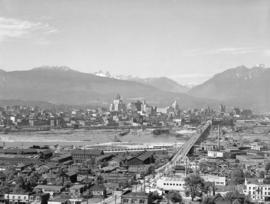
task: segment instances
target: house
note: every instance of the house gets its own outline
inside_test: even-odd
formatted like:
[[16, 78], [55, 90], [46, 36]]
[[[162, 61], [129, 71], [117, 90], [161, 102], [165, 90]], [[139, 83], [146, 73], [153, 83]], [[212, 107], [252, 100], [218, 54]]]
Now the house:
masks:
[[254, 155], [237, 155], [236, 158], [240, 163], [241, 164], [245, 166], [246, 168], [250, 166], [255, 166], [259, 167], [260, 166], [264, 166], [265, 160], [264, 156]]
[[76, 198], [82, 196], [82, 194], [85, 190], [85, 185], [77, 184], [74, 185], [69, 188], [69, 190], [71, 197]]
[[200, 150], [207, 151], [217, 150], [218, 148], [218, 144], [213, 142], [202, 142], [200, 145]]
[[213, 158], [223, 158], [224, 157], [224, 153], [220, 151], [208, 151], [208, 155], [207, 153], [208, 157]]
[[39, 152], [40, 158], [41, 159], [49, 159], [53, 154], [54, 153], [50, 150], [48, 149], [44, 149], [46, 150], [43, 150]]
[[114, 167], [118, 167], [123, 166], [121, 165], [125, 162], [123, 161], [124, 159], [119, 156], [116, 156], [114, 157], [110, 160], [108, 162], [108, 166]]
[[65, 173], [68, 178], [70, 181], [70, 182], [75, 183], [77, 182], [77, 172], [71, 171], [67, 171], [69, 172]]
[[222, 176], [213, 175], [207, 174], [203, 175], [200, 176], [205, 180], [205, 181], [213, 183], [218, 186], [219, 185], [225, 186], [226, 184], [226, 177]]
[[32, 194], [22, 193], [24, 194], [16, 193], [12, 193], [8, 194], [4, 194], [4, 198], [6, 202], [10, 204], [14, 203], [14, 204], [16, 203], [27, 204], [33, 201], [34, 201], [34, 196]]
[[132, 173], [136, 173], [138, 176], [139, 177], [143, 176], [144, 175], [148, 174], [151, 167], [151, 165], [130, 165], [128, 168], [128, 172]]
[[38, 185], [34, 188], [34, 192], [36, 192], [49, 193], [52, 197], [57, 194], [60, 194], [64, 188], [63, 186], [49, 185]]
[[69, 203], [69, 199], [68, 198], [56, 197], [58, 198], [53, 198], [48, 201], [48, 204], [68, 204]]
[[121, 197], [121, 204], [148, 204], [149, 196], [147, 193], [143, 192], [128, 192], [130, 193], [123, 194]]
[[111, 189], [122, 189], [128, 186], [132, 183], [134, 179], [134, 175], [133, 174], [123, 173], [105, 173], [100, 175], [104, 178], [105, 182], [106, 180], [106, 185]]
[[90, 188], [90, 193], [91, 193], [93, 197], [97, 197], [104, 198], [106, 197], [106, 188], [105, 186], [100, 184], [97, 184], [93, 186]]
[[254, 142], [250, 144], [250, 149], [253, 150], [262, 151], [264, 148], [265, 150], [264, 145], [262, 145], [257, 142]]
[[20, 163], [16, 166], [15, 170], [16, 168], [16, 171], [22, 171], [26, 169], [26, 168], [31, 166], [31, 164], [27, 163], [29, 164]]

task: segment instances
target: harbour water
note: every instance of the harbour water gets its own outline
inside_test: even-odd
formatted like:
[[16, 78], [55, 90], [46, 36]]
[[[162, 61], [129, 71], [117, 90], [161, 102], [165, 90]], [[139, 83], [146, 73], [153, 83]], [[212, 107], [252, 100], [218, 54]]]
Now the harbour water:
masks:
[[19, 146], [28, 147], [34, 145], [57, 145], [55, 144], [64, 145], [72, 145], [77, 146], [98, 144], [112, 142], [126, 142], [142, 144], [159, 144], [178, 143], [185, 140], [187, 138], [176, 137], [168, 134], [168, 135], [155, 136], [152, 134], [152, 130], [131, 130], [128, 134], [124, 136], [120, 136], [121, 130], [107, 129], [98, 130], [72, 129], [64, 129], [62, 130], [56, 130], [33, 132], [20, 132], [4, 134], [5, 133], [0, 133], [0, 145], [3, 144], [8, 147], [13, 146]]

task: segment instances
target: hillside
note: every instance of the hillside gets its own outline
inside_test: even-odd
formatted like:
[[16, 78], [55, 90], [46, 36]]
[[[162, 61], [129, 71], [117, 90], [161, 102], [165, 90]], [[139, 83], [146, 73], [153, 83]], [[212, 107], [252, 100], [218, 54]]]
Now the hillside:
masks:
[[125, 100], [145, 99], [150, 103], [154, 105], [169, 105], [172, 101], [177, 100], [182, 107], [201, 107], [209, 104], [213, 104], [214, 102], [210, 100], [201, 99], [184, 94], [168, 92], [163, 91], [148, 85], [136, 82], [96, 76], [92, 74], [82, 73], [71, 69], [67, 67], [41, 67], [25, 71], [0, 72], [0, 99], [11, 99], [31, 101], [44, 101], [56, 104], [69, 104], [73, 105], [110, 103], [116, 93], [120, 93]]
[[236, 106], [252, 108], [259, 111], [270, 111], [270, 88], [269, 84], [270, 80], [270, 69], [268, 68], [258, 67], [248, 68], [244, 66], [234, 68], [230, 69], [216, 75], [204, 83], [191, 89], [188, 93], [193, 96], [202, 97], [223, 101], [225, 103]]
[[164, 91], [168, 91], [178, 93], [185, 93], [190, 89], [187, 87], [179, 84], [173, 80], [166, 77], [159, 77], [157, 78], [134, 78], [129, 80], [134, 81], [146, 84], [154, 87]]
[[190, 88], [180, 84], [173, 80], [167, 77], [161, 77], [145, 78], [135, 77], [131, 75], [126, 76], [124, 75], [114, 75], [107, 71], [101, 71], [100, 69], [100, 71], [93, 73], [97, 76], [109, 78], [113, 78], [122, 80], [133, 81], [149, 85], [158, 89], [165, 91], [180, 93], [186, 93]]

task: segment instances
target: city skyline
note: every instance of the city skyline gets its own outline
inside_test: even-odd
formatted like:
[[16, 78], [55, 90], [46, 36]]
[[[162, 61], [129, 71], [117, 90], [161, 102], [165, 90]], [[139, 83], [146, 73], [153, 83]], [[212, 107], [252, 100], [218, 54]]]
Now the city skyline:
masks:
[[219, 1], [215, 0], [203, 1], [117, 1], [56, 1], [48, 1], [0, 0], [0, 68], [7, 71], [18, 70], [24, 70], [45, 65], [54, 66], [67, 66], [82, 72], [91, 73], [101, 70], [108, 71], [113, 74], [130, 75], [142, 77], [155, 77], [166, 76], [184, 84], [189, 83], [197, 84], [226, 69], [240, 65], [253, 66], [257, 64], [270, 65], [270, 41], [268, 37], [270, 33], [270, 3], [264, 0], [258, 1], [246, 0], [230, 1]]

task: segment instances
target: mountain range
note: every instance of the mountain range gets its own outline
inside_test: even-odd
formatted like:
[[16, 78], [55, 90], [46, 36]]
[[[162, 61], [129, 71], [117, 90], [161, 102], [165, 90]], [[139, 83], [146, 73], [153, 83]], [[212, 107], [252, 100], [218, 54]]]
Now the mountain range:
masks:
[[195, 87], [190, 90], [187, 94], [194, 96], [207, 98], [221, 101], [222, 103], [235, 106], [250, 108], [261, 112], [270, 110], [270, 69], [259, 66], [250, 68], [244, 66], [240, 66], [235, 68], [229, 69], [221, 73], [214, 75], [213, 77], [202, 84]]
[[111, 78], [123, 80], [133, 81], [141, 83], [152, 86], [156, 88], [160, 89], [164, 91], [167, 91], [179, 93], [185, 93], [190, 89], [188, 86], [182, 85], [175, 81], [167, 77], [145, 78], [136, 77], [131, 75], [126, 76], [124, 75], [114, 75], [107, 71], [105, 72], [100, 70], [100, 71], [93, 73], [97, 76], [109, 78]]
[[136, 77], [129, 77], [118, 79], [111, 77], [79, 72], [66, 67], [40, 67], [25, 71], [12, 71], [8, 72], [0, 69], [0, 100], [6, 100], [11, 99], [27, 101], [42, 101], [57, 104], [77, 105], [96, 104], [101, 104], [108, 105], [118, 92], [126, 101], [142, 100], [145, 99], [149, 104], [160, 106], [167, 106], [176, 99], [182, 108], [195, 107], [216, 106], [221, 103], [227, 105], [253, 109], [261, 112], [266, 111], [270, 111], [270, 69], [258, 66], [250, 68], [243, 66], [239, 66], [217, 74], [205, 82], [190, 89], [187, 88], [168, 78], [164, 77], [156, 78], [148, 78], [144, 79]]
[[145, 99], [148, 103], [159, 106], [164, 106], [169, 104], [176, 100], [180, 103], [182, 107], [201, 107], [210, 104], [214, 104], [213, 100], [199, 98], [182, 93], [177, 93], [163, 90], [147, 84], [134, 81], [122, 80], [106, 77], [102, 77], [91, 74], [79, 72], [66, 67], [40, 67], [25, 71], [15, 71], [7, 72], [3, 70], [0, 71], [0, 99], [12, 99], [28, 101], [45, 101], [50, 103], [59, 104], [81, 105], [90, 104], [109, 104], [118, 92], [126, 101], [141, 99]]

